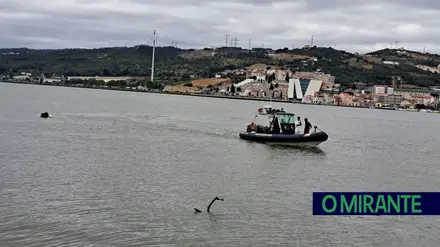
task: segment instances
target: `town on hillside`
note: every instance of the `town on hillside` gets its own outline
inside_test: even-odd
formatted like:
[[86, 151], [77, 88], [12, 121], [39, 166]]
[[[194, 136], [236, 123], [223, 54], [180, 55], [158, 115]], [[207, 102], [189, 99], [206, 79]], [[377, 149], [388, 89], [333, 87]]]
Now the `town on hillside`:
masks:
[[[87, 56], [117, 60], [120, 54], [126, 54], [132, 48], [106, 48], [104, 56], [99, 49], [88, 52], [76, 53], [73, 49], [54, 56], [58, 51], [48, 52], [36, 50], [1, 54], [10, 68], [2, 67], [0, 81], [9, 82], [134, 91], [155, 92], [261, 100], [272, 100], [310, 104], [373, 108], [418, 110], [423, 109], [438, 110], [440, 87], [439, 81], [440, 55], [413, 52], [402, 49], [386, 49], [362, 55], [326, 48], [306, 47], [302, 49], [290, 50], [286, 48], [277, 50], [265, 49], [244, 50], [237, 48], [230, 48], [194, 50], [179, 50], [175, 48], [162, 48], [162, 55], [166, 60], [160, 60], [154, 79], [151, 72], [145, 71], [140, 74], [135, 74], [146, 67], [140, 64], [149, 60], [148, 47], [143, 49], [137, 48], [128, 54], [147, 54], [143, 57], [132, 56], [138, 63], [135, 68], [123, 67], [124, 76], [108, 69], [106, 63], [97, 63], [87, 71], [79, 71], [86, 66], [75, 67], [76, 75], [63, 76], [62, 73], [72, 71], [59, 69], [64, 66], [55, 67], [56, 73], [35, 73], [35, 71], [50, 71], [53, 67], [49, 65], [67, 52], [85, 56], [83, 61], [88, 62]], [[33, 59], [40, 59], [36, 54], [44, 57], [41, 63], [46, 64], [44, 68], [24, 69], [22, 65]], [[79, 66], [62, 60], [66, 65]], [[104, 71], [96, 76], [83, 76], [97, 73]], [[111, 57], [109, 51], [116, 52]]]
[[[234, 96], [260, 99], [277, 99], [289, 101], [299, 102], [307, 104], [330, 105], [359, 107], [372, 108], [388, 108], [393, 109], [397, 108], [406, 109], [430, 109], [435, 110], [439, 109], [439, 100], [440, 88], [432, 87], [431, 90], [421, 90], [404, 84], [397, 86], [398, 77], [395, 79], [393, 85], [369, 85], [363, 82], [354, 82], [351, 87], [343, 87], [339, 84], [335, 83], [337, 77], [321, 72], [294, 72], [283, 69], [271, 69], [270, 67], [266, 69], [244, 70], [232, 70], [216, 75], [217, 78], [203, 79], [195, 80], [190, 83], [186, 83], [182, 85], [168, 86], [164, 87], [165, 92]], [[233, 83], [230, 78], [224, 78], [222, 77], [234, 75], [246, 76], [246, 79], [237, 83]]]

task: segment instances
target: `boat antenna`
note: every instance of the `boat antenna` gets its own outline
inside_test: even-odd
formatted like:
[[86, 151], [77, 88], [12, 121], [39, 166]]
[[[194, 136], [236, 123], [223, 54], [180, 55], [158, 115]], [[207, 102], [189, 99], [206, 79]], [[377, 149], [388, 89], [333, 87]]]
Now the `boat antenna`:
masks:
[[153, 82], [154, 78], [154, 69], [155, 63], [154, 65], [155, 59], [155, 54], [156, 38], [156, 30], [154, 30], [153, 33], [153, 40], [152, 55], [152, 59], [151, 76], [150, 81]]
[[253, 121], [251, 122], [254, 123], [255, 122], [257, 117], [259, 116], [256, 114]]

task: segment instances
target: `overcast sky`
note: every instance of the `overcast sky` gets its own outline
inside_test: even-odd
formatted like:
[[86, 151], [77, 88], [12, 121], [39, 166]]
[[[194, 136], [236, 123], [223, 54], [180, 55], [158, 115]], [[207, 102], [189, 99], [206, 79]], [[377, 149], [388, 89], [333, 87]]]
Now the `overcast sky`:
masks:
[[420, 51], [425, 48], [427, 52], [440, 53], [440, 0], [371, 0], [367, 1], [355, 0], [271, 0], [222, 0], [218, 1], [204, 0], [43, 0], [0, 0], [0, 47], [59, 48], [118, 46], [145, 44], [151, 42], [153, 29], [157, 30], [158, 45], [171, 45], [175, 40], [178, 47], [185, 48], [217, 47], [225, 45], [225, 35], [239, 38], [238, 46], [248, 48], [250, 38], [252, 47], [290, 48], [303, 46], [310, 43], [313, 35], [315, 45], [331, 46], [353, 52], [367, 52], [388, 47], [397, 40], [398, 46]]

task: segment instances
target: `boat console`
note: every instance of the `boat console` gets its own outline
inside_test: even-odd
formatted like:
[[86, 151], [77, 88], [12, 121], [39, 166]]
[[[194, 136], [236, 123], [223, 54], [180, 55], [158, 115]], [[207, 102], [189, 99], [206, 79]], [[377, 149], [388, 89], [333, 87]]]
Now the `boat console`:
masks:
[[281, 123], [280, 126], [281, 124], [281, 129], [283, 134], [295, 134], [295, 124], [287, 123]]

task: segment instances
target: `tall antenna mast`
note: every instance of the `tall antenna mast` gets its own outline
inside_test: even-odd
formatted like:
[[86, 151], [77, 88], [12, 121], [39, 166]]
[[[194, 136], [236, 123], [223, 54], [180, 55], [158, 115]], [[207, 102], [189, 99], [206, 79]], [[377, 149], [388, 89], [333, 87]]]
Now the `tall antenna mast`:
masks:
[[314, 40], [314, 36], [312, 36], [311, 39], [311, 46], [313, 46]]
[[225, 36], [225, 47], [229, 46], [228, 45], [228, 42], [229, 36], [227, 33]]
[[150, 81], [153, 82], [154, 78], [154, 70], [155, 54], [156, 38], [156, 30], [154, 30], [153, 35], [153, 45], [152, 50], [153, 48], [152, 53], [152, 59], [151, 76]]
[[233, 41], [232, 42], [234, 47], [238, 47], [237, 46], [238, 41], [239, 41], [237, 37], [233, 37]]
[[251, 39], [249, 39], [249, 50], [251, 50]]

